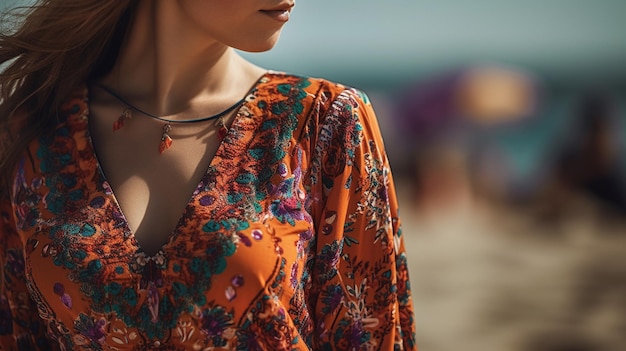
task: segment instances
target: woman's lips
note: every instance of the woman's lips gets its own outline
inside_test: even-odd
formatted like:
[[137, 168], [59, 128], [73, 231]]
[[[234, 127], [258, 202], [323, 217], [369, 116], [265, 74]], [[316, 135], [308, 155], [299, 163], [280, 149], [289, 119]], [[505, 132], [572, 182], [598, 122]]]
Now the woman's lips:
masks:
[[263, 10], [259, 11], [270, 17], [278, 21], [285, 22], [289, 21], [290, 15], [290, 10], [288, 9], [278, 9], [276, 10]]

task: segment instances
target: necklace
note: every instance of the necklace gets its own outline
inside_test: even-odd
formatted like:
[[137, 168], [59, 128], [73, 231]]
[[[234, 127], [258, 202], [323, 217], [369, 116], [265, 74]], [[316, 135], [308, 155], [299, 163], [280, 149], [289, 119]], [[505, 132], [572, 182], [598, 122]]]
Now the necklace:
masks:
[[159, 153], [162, 153], [172, 146], [173, 141], [169, 134], [172, 129], [172, 124], [178, 123], [183, 124], [198, 123], [212, 120], [216, 120], [214, 125], [218, 128], [218, 136], [222, 141], [228, 132], [228, 129], [223, 120], [224, 116], [231, 112], [245, 102], [245, 98], [240, 99], [232, 105], [221, 112], [210, 116], [186, 120], [174, 120], [155, 115], [141, 109], [128, 102], [128, 101], [104, 85], [94, 82], [93, 85], [101, 89], [119, 101], [127, 106], [118, 118], [113, 124], [113, 130], [116, 131], [122, 128], [127, 121], [131, 119], [133, 110], [148, 117], [161, 121], [165, 123], [162, 130], [161, 140], [159, 144]]

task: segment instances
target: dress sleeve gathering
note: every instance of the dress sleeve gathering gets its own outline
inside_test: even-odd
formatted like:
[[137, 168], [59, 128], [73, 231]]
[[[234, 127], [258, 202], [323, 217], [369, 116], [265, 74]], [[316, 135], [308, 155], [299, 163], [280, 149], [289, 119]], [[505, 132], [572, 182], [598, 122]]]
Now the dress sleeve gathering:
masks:
[[317, 348], [327, 350], [416, 350], [412, 305], [405, 248], [398, 215], [398, 206], [391, 172], [374, 112], [367, 96], [358, 90], [346, 89], [333, 101], [325, 115], [320, 117], [315, 144], [312, 179], [316, 195], [313, 211], [317, 228], [315, 257], [311, 259], [311, 291], [310, 302], [314, 307]]
[[24, 246], [16, 231], [10, 201], [0, 200], [0, 338], [0, 351], [42, 351], [52, 350], [45, 336], [45, 327], [37, 312], [37, 308], [28, 291], [26, 284], [24, 254]]

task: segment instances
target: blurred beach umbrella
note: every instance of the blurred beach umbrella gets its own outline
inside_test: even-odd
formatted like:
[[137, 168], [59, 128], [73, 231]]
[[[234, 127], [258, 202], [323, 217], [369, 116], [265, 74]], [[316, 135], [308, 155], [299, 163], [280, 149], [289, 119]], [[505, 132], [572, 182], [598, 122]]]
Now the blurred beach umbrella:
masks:
[[526, 73], [508, 68], [492, 67], [471, 68], [464, 72], [456, 87], [455, 100], [458, 114], [482, 123], [492, 123], [518, 119], [532, 114], [535, 110], [537, 97], [535, 81]]
[[501, 66], [488, 65], [466, 68], [443, 74], [416, 84], [403, 96], [398, 106], [400, 122], [405, 133], [423, 137], [436, 137], [460, 125], [475, 125], [483, 127], [514, 121], [533, 115], [537, 107], [539, 87], [537, 81], [529, 74], [518, 69]]

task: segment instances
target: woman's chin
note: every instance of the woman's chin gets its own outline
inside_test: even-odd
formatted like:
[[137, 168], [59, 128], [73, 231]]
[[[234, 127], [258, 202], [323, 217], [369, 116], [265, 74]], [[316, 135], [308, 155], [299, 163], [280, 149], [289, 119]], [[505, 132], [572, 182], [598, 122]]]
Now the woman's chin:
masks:
[[249, 43], [244, 43], [240, 45], [233, 46], [235, 49], [246, 52], [255, 53], [259, 53], [268, 51], [275, 47], [280, 37], [280, 32], [268, 38], [262, 38], [258, 40], [247, 42]]

